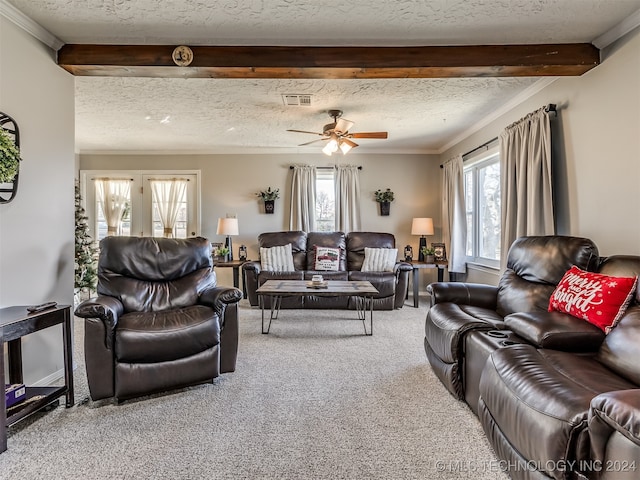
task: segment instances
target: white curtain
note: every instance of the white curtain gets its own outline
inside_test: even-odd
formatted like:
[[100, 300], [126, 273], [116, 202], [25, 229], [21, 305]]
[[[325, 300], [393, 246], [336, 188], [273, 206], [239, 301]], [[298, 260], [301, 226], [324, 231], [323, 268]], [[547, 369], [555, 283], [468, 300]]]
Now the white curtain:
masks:
[[442, 234], [446, 249], [449, 253], [448, 257], [449, 263], [448, 269], [450, 273], [466, 273], [466, 241], [467, 229], [465, 204], [463, 162], [462, 156], [458, 155], [443, 164], [443, 201], [442, 205], [443, 229]]
[[186, 203], [187, 180], [183, 179], [169, 179], [165, 180], [150, 180], [153, 201], [157, 207], [164, 231], [164, 237], [173, 238], [175, 225], [181, 204]]
[[293, 231], [300, 230], [306, 232], [315, 231], [316, 183], [316, 167], [307, 165], [298, 165], [293, 167], [291, 194], [290, 222], [289, 229]]
[[96, 195], [105, 219], [107, 223], [107, 236], [119, 235], [122, 221], [122, 217], [125, 210], [130, 201], [130, 180], [124, 179], [95, 179]]
[[541, 108], [506, 128], [500, 135], [500, 143], [502, 223], [501, 244], [501, 267], [505, 269], [508, 250], [514, 240], [522, 236], [537, 235], [553, 235], [555, 231], [552, 184], [551, 159], [551, 138], [549, 112]]
[[360, 200], [360, 190], [359, 167], [351, 165], [336, 165], [335, 186], [335, 230], [347, 233], [354, 231], [359, 231], [361, 227]]

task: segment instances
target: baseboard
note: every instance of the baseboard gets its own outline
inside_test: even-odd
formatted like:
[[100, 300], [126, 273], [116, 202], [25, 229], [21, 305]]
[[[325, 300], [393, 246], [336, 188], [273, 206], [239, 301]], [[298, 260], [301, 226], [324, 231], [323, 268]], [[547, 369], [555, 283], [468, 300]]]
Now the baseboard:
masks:
[[[29, 386], [39, 387], [55, 385], [60, 380], [64, 380], [64, 368], [62, 368], [45, 377]], [[75, 362], [73, 365], [73, 372], [77, 369], [78, 366]]]

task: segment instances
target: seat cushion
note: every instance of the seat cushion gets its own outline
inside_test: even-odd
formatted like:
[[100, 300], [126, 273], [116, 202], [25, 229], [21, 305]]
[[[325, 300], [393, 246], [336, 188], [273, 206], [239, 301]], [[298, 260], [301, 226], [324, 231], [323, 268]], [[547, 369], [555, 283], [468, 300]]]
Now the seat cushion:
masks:
[[[494, 351], [488, 359], [480, 379], [480, 394], [488, 414], [507, 441], [524, 457], [544, 467], [553, 465], [560, 460], [575, 460], [577, 452], [585, 448], [588, 411], [592, 398], [603, 392], [635, 388], [633, 384], [618, 376], [601, 364], [591, 355], [581, 355], [553, 350], [537, 349], [530, 345], [514, 345]], [[554, 478], [564, 478], [561, 471], [545, 470], [546, 474]]]
[[375, 298], [383, 298], [395, 296], [396, 286], [396, 277], [394, 273], [390, 272], [371, 272], [351, 271], [349, 274], [349, 280], [354, 281], [368, 281], [380, 292], [373, 297]]
[[116, 328], [115, 354], [118, 362], [139, 363], [151, 363], [175, 360], [201, 352], [219, 344], [220, 340], [219, 317], [212, 308], [201, 305], [195, 305], [179, 309], [156, 312], [134, 312], [126, 314], [119, 318]]

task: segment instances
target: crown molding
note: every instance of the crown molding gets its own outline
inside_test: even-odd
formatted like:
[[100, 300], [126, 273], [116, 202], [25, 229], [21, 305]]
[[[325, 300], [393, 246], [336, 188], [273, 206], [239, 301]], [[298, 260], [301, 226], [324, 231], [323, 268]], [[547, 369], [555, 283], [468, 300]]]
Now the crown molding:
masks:
[[0, 0], [0, 14], [52, 49], [56, 51], [60, 49], [65, 43], [12, 5], [6, 2], [6, 0]]
[[630, 15], [603, 34], [595, 38], [592, 42], [593, 45], [600, 50], [608, 46], [640, 25], [640, 9]]
[[547, 77], [539, 80], [504, 104], [501, 108], [497, 109], [487, 116], [481, 121], [477, 123], [450, 141], [438, 150], [437, 153], [441, 154], [467, 138], [522, 103], [529, 98], [556, 81], [560, 77]]

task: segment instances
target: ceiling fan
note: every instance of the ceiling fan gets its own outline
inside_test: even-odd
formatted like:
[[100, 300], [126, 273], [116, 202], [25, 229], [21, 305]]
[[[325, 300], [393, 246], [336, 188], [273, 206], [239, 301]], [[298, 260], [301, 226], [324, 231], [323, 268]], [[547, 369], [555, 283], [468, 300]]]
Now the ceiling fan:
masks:
[[322, 150], [325, 154], [330, 156], [339, 150], [344, 154], [359, 145], [350, 139], [356, 138], [387, 139], [388, 132], [370, 132], [350, 133], [349, 129], [354, 126], [354, 122], [342, 118], [342, 111], [333, 109], [327, 112], [334, 122], [324, 125], [322, 133], [291, 129], [286, 130], [292, 132], [312, 134], [321, 136], [322, 138], [298, 145], [303, 146], [322, 141], [329, 141]]

